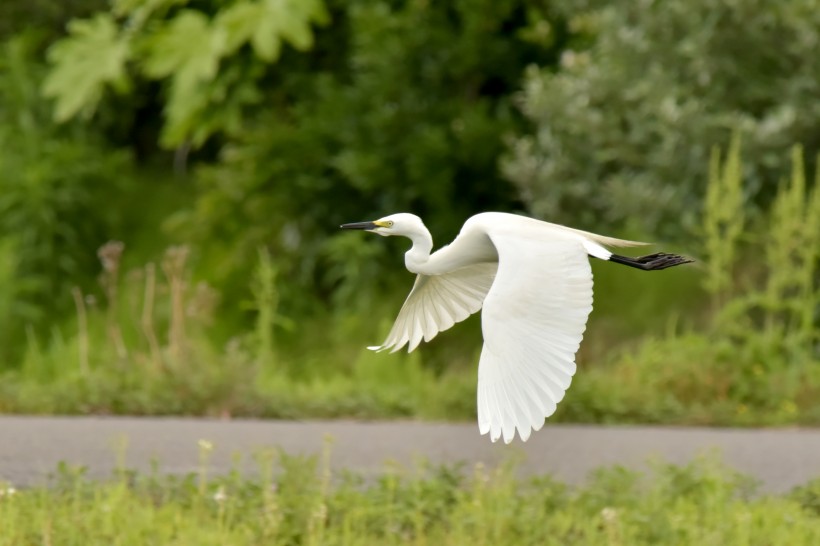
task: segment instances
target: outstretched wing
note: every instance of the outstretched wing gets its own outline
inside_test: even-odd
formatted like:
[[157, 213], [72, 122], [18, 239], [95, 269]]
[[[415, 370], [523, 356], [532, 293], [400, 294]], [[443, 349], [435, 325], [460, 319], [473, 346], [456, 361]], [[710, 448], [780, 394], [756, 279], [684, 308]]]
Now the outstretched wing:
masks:
[[495, 281], [485, 300], [482, 315], [484, 342], [479, 365], [477, 402], [479, 427], [482, 434], [490, 433], [492, 442], [503, 436], [505, 443], [511, 442], [517, 430], [522, 440], [526, 442], [532, 430], [540, 429], [562, 399], [576, 370], [575, 359], [592, 306], [592, 274], [587, 253], [580, 240], [561, 240], [546, 242], [507, 234], [495, 235], [489, 234], [498, 252], [499, 265]]
[[460, 268], [443, 275], [418, 275], [412, 290], [405, 301], [391, 330], [384, 343], [378, 347], [370, 347], [374, 350], [392, 349], [391, 353], [397, 351], [409, 343], [408, 352], [414, 350], [422, 340], [429, 341], [439, 332], [446, 330], [481, 309], [484, 300], [493, 282], [497, 267], [497, 263], [479, 263]]

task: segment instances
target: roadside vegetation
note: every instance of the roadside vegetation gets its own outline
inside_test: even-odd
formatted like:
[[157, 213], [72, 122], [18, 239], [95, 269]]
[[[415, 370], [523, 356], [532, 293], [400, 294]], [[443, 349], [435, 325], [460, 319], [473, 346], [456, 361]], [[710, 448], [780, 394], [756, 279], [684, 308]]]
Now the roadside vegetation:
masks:
[[[0, 411], [24, 413], [174, 414], [295, 418], [312, 417], [417, 417], [433, 419], [470, 419], [474, 414], [475, 367], [481, 342], [475, 318], [444, 337], [456, 337], [450, 345], [434, 344], [412, 354], [378, 355], [364, 349], [386, 332], [400, 302], [374, 302], [369, 314], [345, 313], [298, 322], [281, 314], [277, 264], [268, 252], [260, 249], [254, 269], [248, 272], [252, 298], [247, 305], [256, 312], [254, 327], [218, 345], [211, 340], [218, 307], [218, 293], [206, 283], [192, 284], [188, 246], [170, 247], [157, 262], [123, 272], [123, 244], [112, 242], [99, 248], [101, 295], [87, 294], [77, 287], [72, 290], [76, 319], [68, 331], [56, 329], [43, 339], [28, 328], [22, 368], [7, 375], [0, 389]], [[697, 268], [644, 278], [640, 291], [634, 289], [635, 276], [647, 274], [596, 264], [601, 311], [590, 324], [575, 383], [553, 420], [584, 422], [646, 422], [719, 425], [820, 424], [820, 368], [815, 357], [818, 340], [814, 311], [820, 301], [817, 261], [820, 250], [820, 192], [807, 190], [801, 149], [792, 150], [793, 172], [781, 185], [770, 214], [749, 220], [743, 214], [740, 144], [738, 139], [723, 159], [715, 148], [702, 229], [703, 261]], [[649, 315], [642, 326], [652, 333], [631, 344], [614, 341], [627, 330], [608, 322], [606, 306], [615, 306], [615, 316]], [[683, 298], [702, 293], [702, 305], [692, 308]], [[634, 309], [618, 309], [641, 297], [649, 299]], [[434, 369], [435, 359], [447, 360], [440, 370]], [[650, 322], [665, 317], [659, 326]]]
[[381, 342], [413, 281], [400, 262], [404, 242], [338, 232], [337, 225], [407, 209], [425, 217], [439, 245], [448, 242], [469, 215], [490, 209], [519, 212], [615, 236], [659, 242], [658, 249], [692, 255], [697, 264], [660, 273], [644, 273], [596, 262], [595, 308], [578, 358], [579, 373], [553, 419], [557, 421], [747, 425], [820, 424], [820, 171], [818, 165], [820, 12], [811, 0], [790, 0], [771, 5], [750, 0], [717, 6], [707, 0], [616, 4], [590, 1], [558, 10], [538, 0], [468, 0], [456, 3], [372, 0], [187, 2], [178, 0], [51, 3], [9, 0], [0, 14], [0, 412], [462, 419], [473, 419], [480, 325], [475, 316], [410, 355], [371, 354], [364, 347]]
[[437, 466], [421, 463], [409, 469], [390, 464], [378, 476], [330, 473], [327, 450], [321, 460], [265, 451], [256, 455], [257, 471], [248, 475], [236, 470], [224, 477], [209, 476], [207, 461], [213, 446], [201, 440], [201, 470], [185, 476], [165, 476], [157, 469], [144, 475], [122, 468], [108, 481], [93, 481], [85, 477], [82, 469], [63, 465], [55, 472], [48, 485], [18, 490], [5, 483], [0, 490], [0, 519], [3, 523], [0, 545], [41, 544], [87, 545], [104, 544], [244, 544], [299, 545], [322, 544], [436, 544], [459, 545], [491, 544], [664, 545], [728, 544], [747, 546], [778, 544], [813, 545], [820, 541], [820, 482], [814, 481], [785, 494], [760, 494], [751, 480], [706, 457], [682, 467], [657, 462], [646, 475], [619, 467], [596, 470], [583, 487], [570, 487], [550, 477], [517, 478], [514, 463], [491, 470], [481, 467]]

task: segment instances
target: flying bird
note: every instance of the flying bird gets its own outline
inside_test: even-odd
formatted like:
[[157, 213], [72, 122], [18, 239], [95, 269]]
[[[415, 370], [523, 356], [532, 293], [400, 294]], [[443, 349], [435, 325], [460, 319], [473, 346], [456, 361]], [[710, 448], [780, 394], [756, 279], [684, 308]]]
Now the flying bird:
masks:
[[663, 253], [634, 258], [614, 254], [605, 247], [629, 247], [649, 244], [612, 238], [517, 215], [488, 211], [469, 218], [453, 242], [431, 254], [433, 243], [431, 234], [418, 216], [406, 213], [394, 214], [374, 221], [343, 224], [342, 229], [364, 230], [384, 236], [405, 236], [413, 242], [405, 256], [406, 269], [417, 275], [414, 285], [384, 343], [369, 349], [397, 351], [407, 345], [409, 351], [482, 309], [482, 330], [484, 341], [478, 368], [477, 409], [479, 430], [494, 442], [503, 437], [504, 443], [511, 443], [516, 433], [526, 442], [533, 430], [538, 431], [562, 399], [576, 371], [575, 355], [580, 345], [593, 302], [593, 283], [589, 256], [648, 271], [659, 270], [693, 261], [683, 256]]

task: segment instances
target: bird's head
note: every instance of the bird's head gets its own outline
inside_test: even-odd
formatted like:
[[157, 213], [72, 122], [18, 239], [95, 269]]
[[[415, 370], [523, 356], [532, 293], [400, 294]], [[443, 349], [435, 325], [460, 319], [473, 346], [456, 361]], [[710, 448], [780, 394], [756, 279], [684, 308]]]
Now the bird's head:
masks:
[[384, 236], [389, 236], [398, 235], [408, 237], [413, 235], [428, 232], [422, 221], [419, 217], [413, 214], [405, 213], [397, 213], [374, 221], [350, 223], [341, 225], [340, 229], [355, 229], [369, 231]]

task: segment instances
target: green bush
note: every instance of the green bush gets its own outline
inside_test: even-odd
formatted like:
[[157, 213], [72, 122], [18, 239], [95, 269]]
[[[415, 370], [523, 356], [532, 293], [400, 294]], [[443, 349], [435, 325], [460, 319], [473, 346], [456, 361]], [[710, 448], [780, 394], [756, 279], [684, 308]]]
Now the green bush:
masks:
[[100, 482], [87, 478], [84, 469], [61, 464], [48, 484], [18, 491], [0, 482], [0, 516], [5, 524], [0, 546], [42, 543], [95, 545], [99, 544], [254, 545], [409, 545], [571, 544], [581, 546], [730, 544], [748, 546], [780, 545], [807, 546], [820, 542], [817, 508], [818, 482], [812, 482], [789, 494], [754, 495], [752, 480], [705, 456], [683, 467], [658, 462], [645, 474], [618, 467], [596, 469], [582, 487], [571, 487], [548, 476], [520, 478], [512, 462], [490, 470], [480, 465], [468, 470], [457, 464], [438, 466], [422, 461], [408, 469], [392, 463], [374, 475], [332, 471], [330, 447], [319, 457], [295, 457], [279, 452], [261, 451], [255, 455], [257, 473], [243, 473], [238, 456], [235, 469], [226, 476], [210, 476], [208, 462], [213, 450], [224, 448], [200, 439], [200, 465], [197, 471], [183, 476], [164, 476], [158, 466], [149, 473], [138, 473], [119, 465], [111, 480]]
[[266, 102], [245, 125], [242, 134], [222, 148], [218, 164], [197, 170], [199, 193], [196, 208], [168, 224], [195, 241], [208, 241], [209, 267], [232, 290], [245, 285], [241, 277], [260, 245], [270, 246], [288, 290], [282, 291], [282, 306], [298, 313], [329, 301], [350, 311], [366, 308], [391, 282], [378, 265], [393, 264], [401, 244], [336, 234], [339, 223], [375, 217], [406, 209], [425, 217], [440, 243], [450, 240], [470, 214], [490, 209], [516, 208], [514, 189], [499, 176], [497, 161], [504, 149], [503, 135], [521, 124], [510, 103], [524, 66], [533, 62], [549, 63], [554, 57], [554, 42], [561, 37], [536, 10], [540, 2], [472, 0], [453, 3], [357, 1], [328, 3], [333, 26], [317, 35], [315, 49], [301, 56], [284, 56], [270, 72], [275, 83]]
[[563, 52], [560, 70], [531, 68], [525, 77], [522, 107], [534, 130], [515, 139], [503, 169], [518, 188], [529, 209], [536, 215], [589, 228], [625, 227], [657, 237], [682, 238], [697, 225], [711, 146], [724, 143], [733, 129], [741, 130], [744, 135], [746, 190], [763, 209], [776, 191], [778, 178], [787, 163], [781, 151], [794, 143], [803, 143], [812, 159], [820, 146], [820, 76], [820, 58], [815, 54], [820, 38], [820, 11], [815, 0], [713, 2], [709, 0], [649, 0], [634, 2], [591, 2], [584, 12], [575, 5], [565, 7], [577, 47]]
[[9, 281], [0, 288], [10, 302], [0, 308], [0, 336], [9, 343], [0, 343], [0, 362], [9, 358], [26, 324], [42, 325], [47, 315], [70, 306], [69, 288], [74, 284], [88, 282], [96, 269], [92, 245], [101, 244], [120, 219], [108, 204], [112, 196], [126, 186], [129, 177], [122, 172], [130, 165], [128, 155], [108, 148], [92, 131], [74, 124], [58, 127], [52, 123], [49, 104], [40, 97], [38, 89], [46, 67], [34, 60], [39, 41], [31, 35], [24, 34], [0, 44], [0, 69], [0, 247], [5, 258], [3, 267]]
[[[639, 420], [730, 424], [816, 422], [818, 322], [817, 266], [820, 194], [803, 175], [812, 171], [816, 132], [816, 57], [805, 53], [816, 36], [815, 13], [796, 0], [766, 6], [747, 0], [720, 5], [645, 2], [615, 6], [596, 1], [563, 10], [534, 0], [432, 2], [375, 0], [190, 2], [117, 0], [111, 9], [71, 23], [68, 36], [49, 47], [50, 69], [37, 60], [46, 42], [23, 34], [4, 43], [0, 71], [0, 368], [14, 370], [0, 380], [0, 409], [19, 412], [183, 413], [270, 416], [407, 416], [472, 419], [480, 318], [473, 318], [410, 357], [368, 354], [362, 347], [378, 342], [413, 282], [399, 259], [408, 242], [338, 232], [338, 224], [407, 209], [424, 216], [440, 244], [454, 236], [466, 217], [481, 210], [529, 208], [538, 215], [599, 231], [615, 226], [634, 235], [659, 227], [658, 237], [692, 235], [680, 250], [703, 259], [704, 290], [698, 291], [693, 266], [647, 277], [637, 289], [634, 272], [596, 263], [596, 310], [579, 357], [580, 374], [556, 420]], [[523, 134], [528, 123], [512, 105], [522, 72], [529, 63], [542, 66], [528, 76], [522, 104], [537, 136], [519, 141], [506, 169], [523, 192], [523, 202], [498, 169], [506, 134]], [[809, 169], [795, 148], [791, 178], [778, 185], [788, 159], [778, 138], [804, 141]], [[786, 29], [783, 51], [754, 49]], [[295, 17], [271, 34], [271, 8]], [[740, 127], [727, 154], [716, 152], [734, 126]], [[39, 91], [55, 99], [60, 126]], [[105, 258], [99, 286], [95, 249]], [[578, 51], [555, 58], [569, 44]]]
[[[76, 291], [77, 323], [42, 335], [29, 330], [22, 368], [0, 380], [0, 412], [28, 412], [223, 415], [290, 418], [315, 417], [412, 417], [472, 420], [475, 413], [475, 366], [480, 348], [477, 316], [411, 355], [374, 354], [363, 348], [384, 336], [397, 309], [387, 297], [368, 302], [367, 312], [325, 313], [306, 318], [292, 315], [280, 304], [285, 285], [281, 283], [279, 261], [265, 251], [257, 252], [255, 267], [247, 273], [253, 299], [245, 305], [253, 314], [256, 324], [230, 332], [240, 334], [225, 340], [225, 323], [217, 307], [218, 293], [195, 277], [190, 249], [177, 246], [151, 264], [129, 271], [120, 246], [113, 242], [100, 250], [104, 271], [96, 305], [86, 305], [85, 293]], [[820, 302], [817, 268], [820, 251], [820, 190], [807, 187], [800, 148], [793, 149], [791, 176], [783, 181], [770, 213], [750, 220], [744, 218], [741, 142], [736, 140], [725, 155], [714, 152], [703, 221], [705, 264], [651, 275], [637, 287], [635, 271], [596, 262], [596, 310], [579, 357], [579, 373], [552, 421], [750, 425], [815, 424], [819, 422], [820, 366], [817, 314]], [[705, 290], [697, 293], [692, 284], [702, 278]], [[0, 296], [0, 312], [10, 301]], [[0, 268], [0, 281], [9, 274]]]
[[163, 146], [174, 149], [177, 168], [192, 157], [196, 182], [195, 206], [174, 215], [167, 224], [171, 237], [194, 244], [201, 267], [225, 292], [225, 302], [247, 298], [245, 272], [255, 259], [258, 247], [268, 247], [280, 271], [282, 308], [301, 316], [331, 302], [340, 305], [372, 301], [386, 286], [372, 261], [386, 255], [379, 244], [353, 237], [330, 237], [341, 222], [408, 209], [431, 218], [431, 228], [445, 239], [453, 237], [467, 216], [486, 209], [509, 209], [517, 206], [513, 188], [499, 176], [497, 161], [504, 148], [503, 135], [522, 124], [510, 102], [524, 67], [530, 63], [553, 64], [565, 31], [539, 0], [464, 0], [450, 4], [409, 1], [362, 0], [321, 2], [250, 0], [188, 4], [162, 0], [145, 5], [118, 0], [111, 11], [71, 22], [68, 36], [49, 49], [51, 68], [43, 90], [54, 99], [56, 119], [84, 117], [145, 151], [144, 140], [156, 124], [139, 119], [165, 112], [158, 134]]
[[576, 421], [619, 421], [700, 424], [777, 425], [792, 423], [814, 424], [820, 415], [820, 282], [820, 168], [813, 190], [807, 187], [801, 147], [793, 147], [791, 177], [781, 182], [771, 210], [744, 229], [744, 210], [739, 139], [735, 139], [724, 161], [714, 152], [703, 221], [705, 241], [704, 287], [712, 297], [712, 314], [707, 322], [682, 329], [674, 327], [663, 336], [647, 336], [638, 348], [632, 348], [605, 366], [597, 366], [579, 375], [556, 417]]
[[285, 43], [299, 50], [309, 49], [314, 41], [310, 23], [325, 21], [325, 15], [322, 0], [236, 0], [227, 4], [222, 2], [186, 5], [175, 0], [159, 0], [149, 3], [117, 0], [110, 11], [100, 11], [90, 18], [72, 20], [68, 26], [69, 35], [53, 44], [48, 53], [52, 68], [44, 84], [44, 93], [55, 99], [54, 118], [64, 121], [80, 115], [93, 116], [109, 88], [123, 95], [133, 90], [133, 80], [159, 80], [163, 82], [164, 122], [161, 134], [165, 147], [200, 147], [212, 134], [237, 131], [244, 107], [259, 101], [258, 80], [266, 64], [277, 60]]

